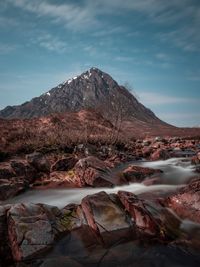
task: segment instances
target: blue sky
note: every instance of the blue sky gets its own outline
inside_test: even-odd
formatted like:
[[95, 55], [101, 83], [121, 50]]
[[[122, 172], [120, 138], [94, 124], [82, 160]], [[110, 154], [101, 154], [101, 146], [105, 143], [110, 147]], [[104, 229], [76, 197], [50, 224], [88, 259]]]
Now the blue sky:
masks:
[[0, 109], [8, 105], [20, 104], [32, 98], [41, 94], [61, 82], [94, 66], [110, 74], [121, 84], [128, 82], [131, 88], [141, 102], [154, 111], [161, 119], [178, 126], [200, 126], [200, 0], [172, 0], [168, 1], [160, 0], [64, 0], [1, 0], [0, 6]]

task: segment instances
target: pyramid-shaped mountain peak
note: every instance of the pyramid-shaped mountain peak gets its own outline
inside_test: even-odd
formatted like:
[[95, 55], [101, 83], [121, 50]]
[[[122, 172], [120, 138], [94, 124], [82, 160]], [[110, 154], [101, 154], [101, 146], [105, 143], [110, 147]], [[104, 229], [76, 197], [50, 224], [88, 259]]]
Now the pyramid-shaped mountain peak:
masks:
[[12, 118], [20, 118], [20, 119], [44, 116], [54, 113], [74, 112], [86, 109], [92, 109], [98, 112], [108, 119], [113, 120], [119, 116], [124, 120], [135, 119], [151, 123], [156, 123], [161, 122], [150, 110], [146, 108], [140, 103], [137, 100], [125, 87], [121, 86], [108, 74], [95, 67], [93, 67], [80, 75], [66, 81], [53, 88], [40, 96], [34, 98], [30, 101], [18, 106], [7, 107], [0, 112], [0, 117], [9, 119]]

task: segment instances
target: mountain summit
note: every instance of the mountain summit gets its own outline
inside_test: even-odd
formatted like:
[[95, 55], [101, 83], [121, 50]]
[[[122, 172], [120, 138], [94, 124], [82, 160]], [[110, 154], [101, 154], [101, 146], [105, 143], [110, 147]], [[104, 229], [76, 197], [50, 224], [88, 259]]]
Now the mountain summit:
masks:
[[156, 117], [154, 113], [142, 105], [124, 86], [120, 86], [110, 75], [96, 68], [91, 68], [91, 69], [83, 73], [79, 76], [75, 77], [64, 82], [38, 97], [34, 98], [30, 101], [18, 106], [8, 106], [0, 112], [0, 117], [8, 119], [15, 118], [19, 118], [21, 119], [45, 116], [53, 113], [75, 112], [84, 109], [92, 109], [102, 114], [106, 118], [110, 119], [120, 117], [124, 120], [134, 119], [150, 123], [164, 123]]

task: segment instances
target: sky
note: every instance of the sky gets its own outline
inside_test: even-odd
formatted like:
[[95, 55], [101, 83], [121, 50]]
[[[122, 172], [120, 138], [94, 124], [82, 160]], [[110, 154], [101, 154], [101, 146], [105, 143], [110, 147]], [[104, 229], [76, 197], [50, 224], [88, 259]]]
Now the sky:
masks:
[[129, 88], [142, 104], [148, 107], [159, 117], [167, 122], [177, 126], [200, 126], [200, 0], [192, 0], [82, 0], [0, 0], [0, 110], [9, 105], [17, 105], [43, 93], [62, 82], [87, 70], [92, 67], [96, 67], [108, 73], [120, 84], [129, 84]]

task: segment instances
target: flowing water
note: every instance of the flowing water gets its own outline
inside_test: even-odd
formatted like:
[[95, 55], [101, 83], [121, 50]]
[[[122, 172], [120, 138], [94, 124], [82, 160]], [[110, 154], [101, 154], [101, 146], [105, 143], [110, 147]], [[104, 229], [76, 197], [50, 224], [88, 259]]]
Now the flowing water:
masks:
[[130, 164], [138, 165], [144, 167], [149, 167], [163, 170], [163, 174], [158, 174], [162, 184], [160, 185], [145, 186], [144, 184], [135, 183], [123, 186], [119, 186], [112, 188], [75, 188], [61, 189], [35, 190], [30, 190], [12, 199], [6, 201], [5, 203], [43, 203], [60, 207], [63, 207], [70, 203], [80, 203], [81, 199], [87, 195], [96, 193], [100, 191], [104, 191], [108, 193], [116, 193], [120, 190], [129, 191], [138, 194], [145, 192], [157, 191], [162, 192], [173, 190], [185, 183], [188, 180], [195, 175], [194, 169], [190, 163], [189, 159], [187, 160], [184, 158], [171, 158], [173, 159], [154, 161], [155, 162], [142, 161], [123, 164], [113, 171], [115, 173], [120, 172]]
[[[44, 263], [39, 267], [60, 266], [64, 267], [69, 266], [102, 267], [161, 267], [200, 267], [200, 256], [199, 251], [195, 246], [199, 247], [200, 233], [200, 225], [187, 220], [182, 220], [180, 224], [180, 230], [181, 236], [190, 241], [193, 245], [186, 248], [181, 245], [158, 243], [149, 243], [130, 239], [131, 235], [125, 236], [120, 242], [114, 243], [108, 247], [96, 242], [96, 237], [89, 227], [85, 225], [70, 232], [57, 242], [51, 251], [43, 256]], [[123, 186], [118, 186], [114, 188], [94, 188], [62, 189], [34, 190], [30, 190], [4, 203], [44, 203], [57, 206], [62, 207], [70, 203], [80, 203], [81, 199], [87, 195], [99, 192], [103, 190], [109, 193], [115, 193], [121, 190], [133, 192], [136, 194], [151, 195], [156, 194], [161, 195], [172, 191], [186, 183], [190, 179], [196, 175], [193, 167], [190, 163], [190, 159], [180, 158], [173, 158], [165, 161], [161, 160], [153, 162], [144, 161], [140, 161], [123, 164], [119, 166], [111, 172], [111, 175], [117, 175], [130, 164], [138, 165], [144, 167], [148, 167], [157, 169], [161, 169], [163, 173], [155, 175], [159, 176], [160, 185], [144, 186], [146, 185], [136, 183]], [[24, 267], [24, 265], [19, 263], [18, 267]], [[33, 263], [35, 259], [31, 259], [31, 264]], [[31, 267], [39, 265], [30, 265]]]

